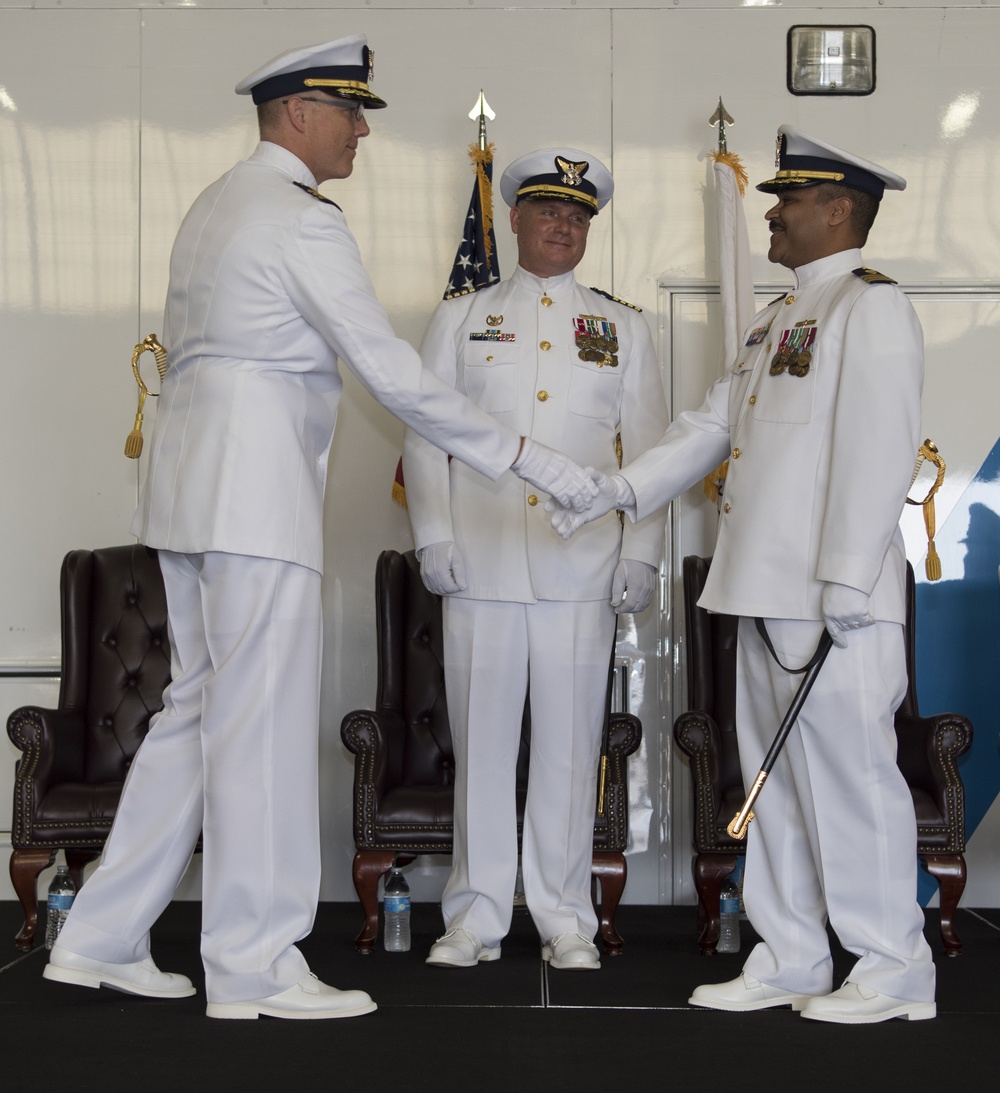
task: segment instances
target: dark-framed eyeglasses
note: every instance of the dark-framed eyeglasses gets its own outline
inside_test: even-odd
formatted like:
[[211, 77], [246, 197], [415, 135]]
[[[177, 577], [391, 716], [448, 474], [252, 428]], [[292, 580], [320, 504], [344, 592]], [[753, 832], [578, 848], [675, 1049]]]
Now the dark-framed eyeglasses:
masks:
[[291, 96], [281, 101], [286, 104], [293, 97], [298, 97], [303, 101], [325, 105], [348, 111], [353, 114], [354, 121], [359, 121], [363, 119], [364, 115], [364, 103], [345, 99], [323, 98], [312, 98], [305, 96]]

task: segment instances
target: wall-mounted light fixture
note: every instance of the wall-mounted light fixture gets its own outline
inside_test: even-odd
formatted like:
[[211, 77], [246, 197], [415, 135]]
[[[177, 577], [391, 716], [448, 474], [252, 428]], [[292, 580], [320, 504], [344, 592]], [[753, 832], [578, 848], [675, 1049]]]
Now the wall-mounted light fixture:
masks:
[[875, 32], [871, 26], [844, 26], [796, 25], [789, 29], [787, 39], [787, 88], [795, 95], [869, 95], [875, 90]]

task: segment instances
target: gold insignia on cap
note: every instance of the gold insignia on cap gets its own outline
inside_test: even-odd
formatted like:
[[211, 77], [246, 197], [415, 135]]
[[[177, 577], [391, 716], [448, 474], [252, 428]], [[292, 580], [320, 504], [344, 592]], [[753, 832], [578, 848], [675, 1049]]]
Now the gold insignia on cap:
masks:
[[587, 171], [590, 163], [586, 161], [575, 163], [567, 160], [558, 155], [555, 159], [556, 165], [562, 173], [561, 181], [566, 185], [571, 186], [578, 186], [582, 184], [583, 176]]

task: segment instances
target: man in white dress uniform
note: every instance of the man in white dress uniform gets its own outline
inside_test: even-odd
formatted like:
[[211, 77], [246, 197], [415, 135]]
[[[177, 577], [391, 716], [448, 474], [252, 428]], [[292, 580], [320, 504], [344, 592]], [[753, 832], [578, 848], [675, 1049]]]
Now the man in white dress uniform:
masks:
[[[696, 988], [691, 1003], [735, 1012], [789, 1005], [807, 1018], [848, 1024], [935, 1017], [935, 972], [916, 895], [916, 823], [909, 790], [895, 763], [893, 715], [904, 693], [905, 554], [898, 525], [920, 440], [923, 345], [920, 325], [906, 297], [890, 279], [863, 267], [860, 251], [885, 189], [904, 189], [904, 179], [850, 153], [782, 126], [776, 177], [757, 187], [779, 198], [766, 215], [772, 233], [768, 258], [793, 270], [794, 287], [753, 318], [728, 374], [712, 387], [699, 411], [679, 414], [657, 446], [601, 487], [593, 512], [617, 506], [642, 519], [687, 488], [728, 455], [729, 467], [713, 562], [700, 605], [738, 616], [737, 730], [745, 782], [753, 781], [801, 678], [788, 672], [809, 662], [824, 624], [836, 642], [757, 802], [748, 840], [744, 898], [750, 921], [763, 940], [751, 951], [738, 980]], [[844, 984], [834, 991], [826, 921], [857, 960]], [[565, 534], [579, 521], [573, 514], [555, 514]], [[763, 618], [776, 655], [768, 650], [754, 619]]]
[[[567, 543], [554, 531], [536, 492], [509, 473], [494, 479], [454, 460], [410, 430], [403, 450], [407, 500], [424, 583], [443, 600], [445, 677], [456, 764], [453, 867], [441, 902], [446, 932], [432, 947], [427, 963], [463, 968], [497, 958], [511, 921], [517, 862], [515, 776], [526, 691], [530, 696], [531, 728], [530, 770], [523, 829], [522, 863], [525, 899], [552, 967], [585, 970], [601, 966], [593, 941], [598, 925], [590, 894], [597, 770], [617, 612], [643, 611], [654, 590], [663, 537], [662, 513], [625, 528], [613, 513]], [[577, 283], [573, 271], [584, 255], [591, 219], [612, 197], [613, 179], [597, 158], [576, 149], [553, 148], [526, 155], [509, 166], [499, 184], [518, 244], [518, 266], [511, 278], [474, 293], [442, 301], [432, 318], [420, 352], [428, 368], [511, 429], [564, 451], [577, 461], [610, 473], [618, 468], [617, 437], [626, 458], [633, 458], [659, 439], [668, 419], [658, 364], [647, 323], [636, 309]]]
[[235, 90], [257, 103], [261, 140], [256, 151], [201, 194], [182, 223], [173, 251], [163, 333], [169, 352], [146, 481], [132, 531], [159, 553], [170, 616], [172, 684], [133, 765], [101, 865], [82, 890], [46, 969], [46, 978], [158, 997], [182, 997], [195, 992], [188, 978], [158, 971], [149, 954], [149, 930], [170, 899], [202, 832], [204, 849], [202, 956], [211, 1018], [328, 1018], [368, 1013], [376, 1007], [363, 991], [337, 991], [312, 976], [296, 943], [312, 930], [320, 879], [317, 759], [321, 650], [322, 523], [327, 464], [342, 386], [337, 360], [342, 359], [377, 400], [405, 422], [492, 481], [510, 469], [572, 505], [590, 503], [593, 482], [573, 463], [501, 424], [422, 369], [417, 352], [394, 335], [370, 283], [342, 211], [314, 189], [321, 182], [350, 175], [359, 140], [370, 133], [364, 111], [387, 105], [370, 90], [372, 56], [363, 36], [286, 52], [243, 80]]

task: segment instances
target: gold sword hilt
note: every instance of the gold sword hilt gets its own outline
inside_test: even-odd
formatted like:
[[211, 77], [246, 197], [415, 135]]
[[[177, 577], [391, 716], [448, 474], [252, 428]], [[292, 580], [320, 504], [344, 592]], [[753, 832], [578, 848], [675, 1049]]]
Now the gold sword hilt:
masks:
[[741, 809], [727, 827], [727, 831], [731, 837], [740, 840], [745, 840], [750, 822], [754, 819], [753, 806], [768, 776], [767, 771], [761, 770], [757, 775], [753, 784]]
[[928, 550], [925, 562], [925, 573], [929, 581], [939, 580], [942, 575], [941, 561], [936, 549], [935, 539], [936, 525], [934, 498], [944, 481], [946, 470], [946, 465], [935, 443], [927, 438], [919, 448], [910, 488], [915, 484], [924, 460], [930, 461], [936, 468], [935, 480], [922, 500], [906, 498], [906, 504], [921, 506], [923, 513], [928, 542]]
[[132, 430], [126, 438], [124, 453], [127, 458], [136, 459], [140, 457], [143, 445], [142, 425], [144, 419], [143, 410], [148, 396], [158, 397], [157, 392], [150, 392], [141, 375], [139, 367], [139, 357], [147, 350], [153, 352], [157, 370], [161, 383], [167, 370], [167, 352], [154, 334], [149, 334], [142, 342], [135, 345], [131, 361], [132, 370], [139, 390], [137, 410]]

